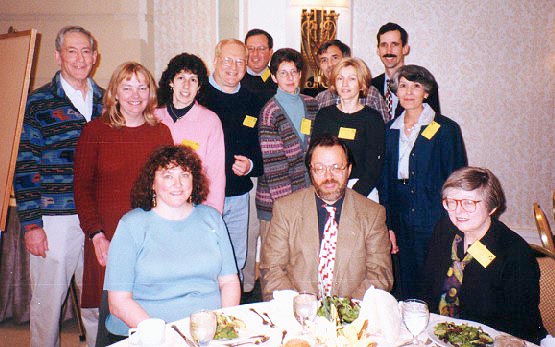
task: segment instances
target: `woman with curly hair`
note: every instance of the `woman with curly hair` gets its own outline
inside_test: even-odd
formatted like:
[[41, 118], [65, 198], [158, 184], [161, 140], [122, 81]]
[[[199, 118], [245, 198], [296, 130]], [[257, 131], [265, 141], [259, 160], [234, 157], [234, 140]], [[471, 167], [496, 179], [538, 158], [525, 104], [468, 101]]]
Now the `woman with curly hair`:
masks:
[[223, 130], [219, 117], [213, 112], [204, 107], [206, 88], [208, 84], [208, 75], [206, 67], [202, 60], [193, 54], [181, 53], [170, 60], [166, 69], [163, 73], [159, 82], [158, 97], [159, 107], [155, 112], [156, 116], [166, 125], [170, 128], [175, 144], [181, 144], [193, 148], [201, 158], [209, 183], [209, 193], [205, 204], [212, 206], [222, 213], [225, 194], [225, 156]]
[[208, 181], [204, 174], [200, 158], [191, 148], [183, 146], [165, 146], [154, 152], [141, 172], [132, 190], [131, 196], [133, 209], [120, 220], [109, 250], [104, 288], [108, 291], [110, 314], [106, 322], [111, 342], [126, 338], [128, 330], [143, 320], [152, 317], [160, 318], [168, 322], [183, 318], [200, 309], [216, 309], [240, 304], [240, 287], [233, 252], [226, 228], [218, 211], [206, 205], [201, 205], [208, 193]]
[[[85, 232], [83, 285], [81, 306], [85, 308], [95, 308], [100, 307], [106, 260], [109, 246], [120, 218], [131, 209], [130, 198], [131, 188], [142, 167], [153, 150], [163, 145], [172, 144], [172, 139], [169, 129], [157, 120], [153, 112], [157, 104], [155, 82], [150, 73], [143, 65], [133, 62], [128, 62], [121, 65], [114, 71], [104, 96], [104, 109], [102, 115], [85, 126], [78, 141], [74, 166], [74, 196], [81, 228]], [[101, 308], [100, 321], [103, 324]]]

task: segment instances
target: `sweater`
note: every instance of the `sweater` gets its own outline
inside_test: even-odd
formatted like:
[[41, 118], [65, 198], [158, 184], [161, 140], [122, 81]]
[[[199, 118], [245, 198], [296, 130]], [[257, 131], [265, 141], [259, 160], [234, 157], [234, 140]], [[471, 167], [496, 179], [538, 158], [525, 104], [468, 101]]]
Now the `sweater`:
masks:
[[[24, 119], [14, 177], [14, 186], [17, 203], [17, 211], [22, 226], [25, 231], [38, 227], [43, 228], [42, 215], [72, 215], [77, 213], [74, 200], [73, 185], [74, 174], [73, 170], [74, 154], [78, 139], [86, 120], [68, 99], [61, 85], [59, 70], [50, 82], [34, 91], [28, 98]], [[102, 99], [104, 90], [99, 87], [90, 79], [93, 90], [93, 109], [91, 120], [99, 117], [102, 110]]]
[[277, 85], [269, 75], [265, 82], [261, 76], [252, 75], [247, 72], [241, 81], [241, 86], [247, 89], [252, 93], [256, 95], [259, 100], [260, 98], [261, 105], [263, 105], [273, 97], [276, 93], [277, 89]]
[[[353, 164], [350, 179], [358, 178], [359, 179], [352, 188], [362, 195], [367, 196], [378, 183], [381, 173], [385, 148], [385, 127], [381, 114], [365, 105], [359, 112], [349, 113], [342, 112], [337, 106], [334, 105], [324, 108], [319, 111], [314, 124], [313, 137], [315, 138], [327, 132], [332, 135], [339, 136], [341, 141], [346, 144], [350, 151], [352, 156]], [[352, 139], [340, 136], [342, 129], [356, 129]]]
[[[275, 96], [265, 106], [261, 113], [259, 129], [259, 136], [264, 165], [264, 173], [258, 180], [256, 196], [256, 203], [258, 219], [270, 221], [272, 215], [273, 202], [279, 198], [290, 194], [295, 191], [309, 186], [310, 182], [304, 160], [310, 136], [297, 132], [290, 118]], [[300, 94], [304, 107], [303, 116], [313, 124], [318, 108], [317, 101], [310, 97]]]
[[194, 148], [202, 161], [203, 169], [209, 181], [209, 193], [204, 203], [215, 208], [221, 213], [223, 209], [226, 182], [225, 169], [225, 155], [224, 138], [221, 121], [215, 113], [202, 106], [195, 101], [194, 105], [191, 110], [175, 122], [171, 117], [166, 108], [159, 108], [155, 111], [155, 115], [170, 129], [173, 139], [176, 144], [182, 144]]
[[[231, 94], [223, 92], [215, 88], [211, 85], [208, 85], [206, 98], [207, 108], [216, 113], [221, 120], [224, 137], [225, 151], [225, 168], [226, 182], [225, 197], [244, 195], [252, 189], [253, 185], [250, 177], [259, 177], [263, 172], [262, 156], [258, 139], [258, 116], [261, 106], [260, 101], [250, 92], [245, 88], [240, 87], [238, 92]], [[234, 155], [243, 155], [252, 161], [253, 166], [251, 170], [247, 175], [239, 176], [232, 172], [232, 167], [235, 160]]]
[[[81, 228], [87, 234], [103, 229], [107, 239], [111, 240], [120, 219], [125, 213], [131, 209], [131, 201], [130, 196], [132, 187], [153, 150], [163, 145], [169, 145], [173, 143], [169, 129], [163, 123], [152, 126], [146, 123], [137, 127], [130, 127], [112, 128], [101, 120], [97, 119], [87, 124], [83, 130], [77, 146], [75, 162], [75, 197]], [[105, 270], [97, 261], [92, 241], [86, 236], [85, 241], [83, 282], [81, 305], [85, 307], [99, 307]]]

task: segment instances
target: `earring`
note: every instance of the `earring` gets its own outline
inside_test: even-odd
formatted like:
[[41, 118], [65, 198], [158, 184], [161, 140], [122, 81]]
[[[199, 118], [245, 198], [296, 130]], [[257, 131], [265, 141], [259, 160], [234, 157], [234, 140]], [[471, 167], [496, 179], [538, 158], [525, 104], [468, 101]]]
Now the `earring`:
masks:
[[156, 195], [155, 191], [153, 189], [152, 194], [151, 202], [152, 208], [153, 208], [157, 206]]

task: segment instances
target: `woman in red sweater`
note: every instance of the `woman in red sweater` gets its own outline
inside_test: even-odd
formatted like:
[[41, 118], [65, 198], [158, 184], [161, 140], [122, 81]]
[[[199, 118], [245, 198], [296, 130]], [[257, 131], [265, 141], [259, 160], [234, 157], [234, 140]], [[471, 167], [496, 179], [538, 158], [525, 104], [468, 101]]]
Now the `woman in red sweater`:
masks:
[[[84, 249], [84, 267], [81, 306], [87, 308], [96, 308], [100, 306], [106, 261], [109, 245], [120, 218], [131, 208], [130, 199], [131, 189], [142, 167], [153, 150], [161, 146], [173, 143], [169, 129], [158, 121], [154, 114], [157, 103], [155, 82], [150, 72], [139, 63], [128, 62], [121, 65], [114, 71], [104, 96], [104, 109], [101, 117], [88, 123], [84, 128], [78, 142], [74, 167], [75, 173], [74, 185], [75, 201], [81, 226], [86, 235]], [[100, 320], [102, 327], [104, 322]]]

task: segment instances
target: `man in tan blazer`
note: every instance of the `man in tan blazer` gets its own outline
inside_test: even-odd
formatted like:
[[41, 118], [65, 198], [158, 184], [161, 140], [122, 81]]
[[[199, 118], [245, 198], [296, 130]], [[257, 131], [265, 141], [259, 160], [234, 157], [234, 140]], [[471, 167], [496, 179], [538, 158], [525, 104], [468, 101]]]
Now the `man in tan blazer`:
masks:
[[[318, 295], [334, 295], [362, 299], [365, 292], [371, 285], [384, 290], [390, 290], [393, 283], [391, 263], [389, 234], [385, 222], [385, 211], [383, 207], [346, 187], [351, 169], [351, 160], [346, 146], [335, 136], [325, 135], [313, 140], [308, 150], [305, 162], [310, 174], [313, 186], [298, 191], [275, 202], [269, 232], [262, 245], [261, 256], [262, 290], [263, 300], [271, 300], [273, 291], [289, 289], [314, 293]], [[322, 267], [322, 258], [329, 259], [330, 253], [324, 249], [323, 244], [329, 244], [329, 220], [332, 207], [335, 215], [335, 237], [332, 243], [332, 266], [328, 266], [329, 272], [323, 276]], [[329, 275], [330, 279], [326, 290], [325, 282]]]

